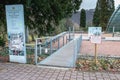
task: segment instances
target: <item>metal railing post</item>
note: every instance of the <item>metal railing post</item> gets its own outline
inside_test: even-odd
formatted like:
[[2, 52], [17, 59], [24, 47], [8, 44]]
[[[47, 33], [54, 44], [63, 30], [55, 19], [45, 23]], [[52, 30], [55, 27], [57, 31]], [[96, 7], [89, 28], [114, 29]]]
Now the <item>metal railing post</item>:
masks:
[[58, 37], [58, 50], [60, 47], [60, 39], [59, 41], [60, 37]]
[[40, 56], [41, 54], [41, 47], [42, 49], [41, 44], [39, 44], [40, 52]]
[[73, 58], [74, 56], [73, 61], [73, 66], [76, 67], [76, 64], [77, 56], [80, 51], [80, 47], [82, 39], [82, 36], [78, 37], [80, 38], [74, 39], [74, 45], [73, 43], [74, 47], [74, 51]]
[[63, 47], [64, 45], [64, 34], [63, 36]]
[[35, 47], [35, 63], [37, 66], [37, 40], [36, 38]]
[[74, 42], [73, 46], [74, 44], [74, 54], [73, 55], [74, 57], [73, 60], [74, 58], [73, 62], [73, 66], [76, 67], [76, 62], [77, 50], [77, 39], [75, 39]]
[[50, 41], [50, 54], [52, 54], [52, 38]]
[[67, 35], [66, 37], [66, 45], [67, 43]]

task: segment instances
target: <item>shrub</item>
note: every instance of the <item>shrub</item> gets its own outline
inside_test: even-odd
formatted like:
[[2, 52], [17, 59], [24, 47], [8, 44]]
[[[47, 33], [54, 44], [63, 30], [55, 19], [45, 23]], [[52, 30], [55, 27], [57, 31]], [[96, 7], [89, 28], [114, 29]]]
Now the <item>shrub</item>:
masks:
[[5, 46], [5, 42], [3, 38], [1, 36], [0, 39], [0, 46], [3, 47]]
[[95, 62], [93, 59], [95, 58], [91, 57], [91, 58], [87, 56], [82, 57], [84, 56], [82, 56], [78, 58], [76, 64], [76, 69], [79, 70], [89, 71], [87, 70], [92, 71], [120, 71], [120, 62], [119, 58], [115, 58], [113, 57], [114, 58], [110, 57], [112, 58], [104, 57], [99, 57], [98, 60], [97, 65]]

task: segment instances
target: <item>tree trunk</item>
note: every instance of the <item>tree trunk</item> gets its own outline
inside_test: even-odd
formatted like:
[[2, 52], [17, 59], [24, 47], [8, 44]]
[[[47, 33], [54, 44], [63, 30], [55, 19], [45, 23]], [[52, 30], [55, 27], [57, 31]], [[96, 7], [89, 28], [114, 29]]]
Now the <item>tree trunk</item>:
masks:
[[31, 34], [32, 40], [33, 41], [35, 41], [34, 34]]
[[40, 38], [40, 36], [42, 35], [38, 34], [38, 38]]

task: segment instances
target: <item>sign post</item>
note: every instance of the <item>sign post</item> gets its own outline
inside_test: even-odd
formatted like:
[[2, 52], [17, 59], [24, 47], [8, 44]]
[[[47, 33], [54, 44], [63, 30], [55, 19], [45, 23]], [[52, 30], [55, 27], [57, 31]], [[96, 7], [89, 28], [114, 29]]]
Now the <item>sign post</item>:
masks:
[[9, 56], [10, 62], [13, 62], [26, 63], [26, 51], [25, 40], [25, 36], [24, 21], [24, 16], [23, 5], [6, 5], [5, 8], [6, 6], [6, 11], [7, 27], [8, 38], [9, 52]]
[[97, 59], [97, 44], [95, 42], [95, 61], [96, 65], [98, 60]]
[[100, 44], [101, 42], [101, 32], [102, 28], [100, 27], [89, 27], [88, 33], [90, 38], [91, 43], [94, 43], [95, 45], [95, 62], [97, 65], [97, 44]]

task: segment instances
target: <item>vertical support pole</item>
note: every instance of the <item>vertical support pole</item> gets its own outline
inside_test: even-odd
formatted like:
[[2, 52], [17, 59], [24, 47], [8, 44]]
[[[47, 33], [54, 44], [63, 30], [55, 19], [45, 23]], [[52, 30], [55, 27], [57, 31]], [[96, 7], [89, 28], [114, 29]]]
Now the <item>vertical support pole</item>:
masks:
[[114, 28], [113, 26], [113, 32], [112, 37], [114, 37], [115, 26]]
[[97, 65], [97, 44], [95, 42], [95, 62]]
[[64, 34], [63, 36], [63, 47], [64, 45]]
[[67, 43], [67, 35], [66, 37], [66, 45]]
[[73, 40], [75, 36], [75, 34], [74, 25], [73, 27]]
[[60, 37], [58, 37], [58, 50], [60, 47], [60, 39], [59, 41]]
[[52, 54], [52, 38], [50, 41], [50, 54]]
[[71, 30], [69, 26], [69, 42], [71, 39], [71, 34], [70, 36]]
[[73, 43], [74, 47], [73, 58], [74, 56], [73, 60], [74, 58], [73, 62], [73, 66], [76, 67], [76, 63], [77, 55], [77, 39], [72, 40], [75, 41]]
[[39, 44], [40, 52], [40, 56], [41, 54], [41, 44]]
[[79, 50], [80, 46], [79, 48], [80, 43], [79, 42], [79, 37], [77, 40], [77, 45], [76, 43], [77, 47], [77, 53], [79, 53]]
[[35, 63], [37, 66], [37, 40], [36, 38], [35, 49]]
[[78, 45], [79, 43], [78, 47], [79, 49], [78, 50], [78, 54], [80, 51], [80, 44], [81, 46], [80, 39], [82, 37], [79, 37], [78, 40]]

